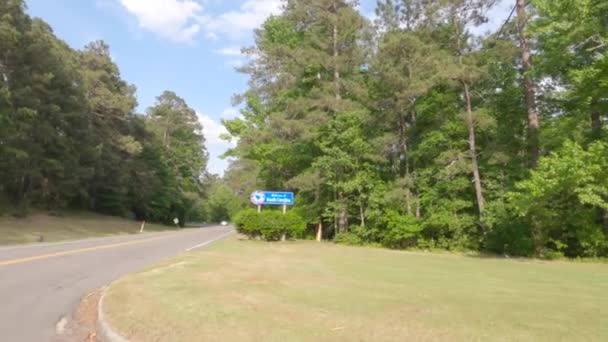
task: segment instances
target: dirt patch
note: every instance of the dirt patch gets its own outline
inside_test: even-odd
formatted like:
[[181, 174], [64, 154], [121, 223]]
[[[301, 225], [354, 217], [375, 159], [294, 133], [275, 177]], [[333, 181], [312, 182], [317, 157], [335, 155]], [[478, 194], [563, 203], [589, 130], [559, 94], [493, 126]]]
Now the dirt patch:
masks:
[[97, 341], [96, 325], [98, 316], [98, 305], [102, 290], [99, 289], [83, 297], [75, 311], [68, 317], [58, 322], [56, 334], [52, 342], [93, 342]]

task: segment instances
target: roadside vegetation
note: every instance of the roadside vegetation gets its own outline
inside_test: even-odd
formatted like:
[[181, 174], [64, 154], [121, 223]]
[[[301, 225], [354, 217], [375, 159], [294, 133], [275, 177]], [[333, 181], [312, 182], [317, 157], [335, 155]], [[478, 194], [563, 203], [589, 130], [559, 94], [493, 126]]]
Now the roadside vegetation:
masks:
[[311, 237], [319, 226], [325, 238], [355, 244], [374, 244], [396, 249], [412, 248], [487, 251], [500, 254], [548, 258], [592, 258], [608, 256], [608, 99], [608, 5], [603, 0], [503, 0], [513, 6], [508, 20], [486, 32], [489, 14], [497, 8], [497, 0], [378, 0], [373, 21], [361, 13], [356, 0], [284, 0], [283, 12], [267, 19], [254, 34], [254, 45], [242, 50], [251, 59], [238, 70], [249, 78], [248, 89], [235, 97], [242, 114], [223, 123], [228, 132], [224, 137], [238, 142], [226, 155], [232, 162], [223, 179], [206, 173], [208, 157], [197, 113], [173, 91], [164, 91], [144, 114], [136, 112], [135, 86], [123, 79], [106, 42], [94, 41], [78, 51], [66, 45], [43, 20], [28, 16], [24, 0], [0, 1], [0, 214], [22, 217], [41, 210], [51, 212], [67, 208], [163, 223], [228, 220], [247, 207], [247, 197], [254, 190], [290, 190], [296, 193], [295, 213], [304, 221]]
[[538, 261], [469, 257], [452, 254], [414, 253], [382, 249], [347, 247], [328, 243], [294, 242], [276, 244], [232, 238], [200, 251], [187, 254], [121, 280], [110, 288], [103, 305], [112, 327], [133, 341], [318, 341], [603, 341], [608, 339], [608, 326], [604, 323], [608, 304], [608, 274], [605, 264]]
[[248, 194], [255, 190], [292, 190], [297, 193], [295, 209], [313, 229], [321, 223], [325, 238], [359, 244], [376, 244], [396, 249], [410, 248], [487, 251], [500, 254], [548, 258], [607, 257], [608, 251], [608, 136], [606, 131], [608, 80], [608, 2], [599, 0], [505, 0], [513, 9], [508, 19], [488, 32], [486, 24], [498, 1], [490, 0], [378, 0], [373, 23], [358, 11], [357, 1], [345, 0], [284, 1], [284, 13], [270, 18], [255, 32], [255, 45], [242, 50], [251, 56], [251, 62], [240, 69], [250, 80], [250, 88], [241, 95], [242, 116], [223, 122], [238, 146], [225, 155], [235, 158], [223, 179], [245, 208]]
[[0, 7], [0, 212], [21, 217], [40, 210], [55, 211], [68, 208], [172, 224], [176, 216], [183, 223], [188, 220], [200, 220], [207, 158], [202, 129], [195, 112], [175, 93], [166, 91], [159, 95], [156, 102], [143, 116], [136, 112], [135, 86], [123, 79], [117, 65], [112, 61], [110, 48], [104, 41], [93, 41], [81, 50], [73, 49], [55, 35], [51, 27], [44, 21], [27, 15], [24, 0], [2, 0]]
[[234, 222], [238, 232], [252, 239], [262, 239], [268, 241], [273, 241], [284, 240], [294, 238], [300, 238], [304, 236], [306, 225], [305, 221], [295, 212], [291, 211], [284, 214], [276, 210], [269, 210], [258, 212], [253, 209], [240, 211], [235, 217]]
[[[140, 233], [141, 222], [109, 216], [85, 212], [62, 212], [51, 215], [40, 213], [32, 213], [25, 218], [5, 217], [0, 217], [0, 245], [9, 245], [72, 240], [114, 235], [135, 234]], [[145, 232], [154, 232], [171, 230], [176, 228], [169, 226], [147, 223], [145, 227]]]

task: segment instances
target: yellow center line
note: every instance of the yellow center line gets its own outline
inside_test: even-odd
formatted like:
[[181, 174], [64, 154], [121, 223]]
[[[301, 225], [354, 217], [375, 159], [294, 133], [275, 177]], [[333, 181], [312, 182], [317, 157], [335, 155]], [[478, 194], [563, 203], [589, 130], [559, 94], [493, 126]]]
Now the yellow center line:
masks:
[[106, 245], [102, 245], [78, 249], [46, 254], [22, 258], [3, 261], [0, 261], [0, 266], [5, 266], [45, 259], [62, 256], [77, 254], [88, 252], [108, 249], [120, 247], [145, 243], [167, 238], [175, 235], [164, 236], [151, 238], [142, 240], [131, 241]]

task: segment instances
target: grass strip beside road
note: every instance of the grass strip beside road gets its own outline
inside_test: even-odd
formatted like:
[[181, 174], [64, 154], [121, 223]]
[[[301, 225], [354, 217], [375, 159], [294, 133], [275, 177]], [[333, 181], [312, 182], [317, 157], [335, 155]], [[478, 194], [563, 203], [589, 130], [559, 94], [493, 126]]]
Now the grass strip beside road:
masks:
[[[25, 218], [0, 217], [0, 246], [44, 242], [54, 242], [118, 235], [126, 235], [139, 233], [141, 222], [114, 217], [84, 212], [70, 212], [60, 216], [53, 216], [42, 214], [33, 214]], [[145, 232], [156, 232], [174, 230], [176, 228], [156, 224], [146, 223]]]
[[110, 288], [104, 304], [110, 323], [132, 341], [355, 341], [561, 341], [608, 341], [608, 268], [605, 264], [527, 261], [481, 258], [442, 254], [411, 253], [369, 248], [356, 248], [309, 242], [274, 244], [229, 238], [202, 250], [191, 253], [123, 279]]

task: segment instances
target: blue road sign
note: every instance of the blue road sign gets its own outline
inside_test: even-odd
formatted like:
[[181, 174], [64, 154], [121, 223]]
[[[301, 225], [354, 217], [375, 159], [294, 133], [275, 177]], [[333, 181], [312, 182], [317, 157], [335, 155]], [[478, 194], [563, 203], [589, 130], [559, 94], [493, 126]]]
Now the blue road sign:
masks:
[[256, 191], [251, 194], [250, 199], [253, 205], [263, 205], [265, 196], [264, 192], [260, 191]]
[[293, 206], [295, 202], [294, 197], [294, 193], [290, 192], [281, 192], [261, 191], [257, 191], [252, 193], [250, 198], [252, 203], [255, 205], [284, 205]]
[[264, 192], [265, 196], [264, 200], [264, 204], [269, 205], [287, 205], [291, 206], [294, 205], [294, 194], [291, 192]]

